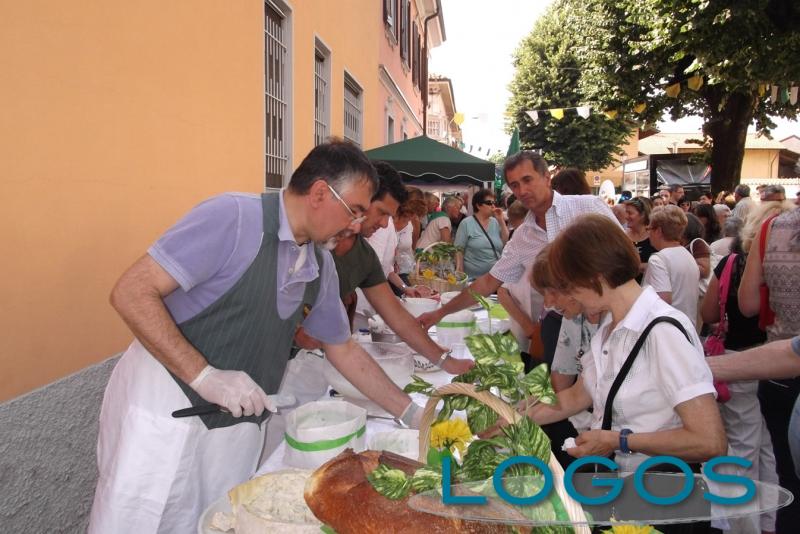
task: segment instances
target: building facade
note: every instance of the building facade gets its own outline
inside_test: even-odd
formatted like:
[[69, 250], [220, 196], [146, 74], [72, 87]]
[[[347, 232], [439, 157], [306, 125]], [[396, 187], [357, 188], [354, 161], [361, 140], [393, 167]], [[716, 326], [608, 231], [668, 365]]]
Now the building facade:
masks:
[[462, 133], [460, 127], [455, 118], [457, 111], [452, 83], [450, 79], [442, 76], [430, 75], [428, 83], [427, 124], [426, 130], [428, 136], [447, 145], [458, 148], [462, 142]]
[[[0, 96], [5, 103], [0, 138], [0, 195], [8, 201], [2, 215], [2, 238], [7, 248], [0, 288], [5, 306], [0, 307], [0, 403], [77, 371], [124, 349], [132, 335], [107, 302], [114, 280], [167, 228], [201, 200], [225, 191], [261, 191], [286, 184], [292, 171], [312, 147], [331, 135], [347, 138], [367, 149], [422, 133], [422, 81], [429, 49], [445, 39], [441, 7], [437, 0], [342, 0], [242, 0], [237, 2], [140, 0], [135, 6], [91, 0], [69, 5], [50, 2], [11, 2], [0, 22], [0, 61], [6, 68]], [[424, 40], [424, 24], [428, 16], [428, 45]]]

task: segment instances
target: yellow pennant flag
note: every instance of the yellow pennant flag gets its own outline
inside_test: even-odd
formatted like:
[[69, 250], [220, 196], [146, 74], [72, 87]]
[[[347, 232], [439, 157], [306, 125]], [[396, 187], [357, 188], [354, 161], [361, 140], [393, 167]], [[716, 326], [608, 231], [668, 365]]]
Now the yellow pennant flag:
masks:
[[687, 80], [687, 85], [689, 89], [696, 91], [700, 89], [703, 85], [703, 79], [700, 74], [696, 74]]
[[640, 104], [636, 104], [633, 108], [633, 111], [637, 113], [642, 113], [646, 108], [646, 103], [638, 103]]
[[454, 114], [453, 121], [454, 122], [459, 126], [464, 122], [464, 114], [460, 112]]
[[564, 115], [564, 111], [561, 107], [557, 109], [553, 109], [549, 110], [551, 114], [552, 117], [558, 120], [562, 119]]
[[675, 83], [671, 85], [667, 87], [666, 86], [665, 92], [668, 97], [674, 98], [678, 96], [681, 90], [680, 83]]
[[617, 115], [617, 110], [606, 110], [605, 112], [604, 110], [604, 114], [609, 120], [613, 120]]

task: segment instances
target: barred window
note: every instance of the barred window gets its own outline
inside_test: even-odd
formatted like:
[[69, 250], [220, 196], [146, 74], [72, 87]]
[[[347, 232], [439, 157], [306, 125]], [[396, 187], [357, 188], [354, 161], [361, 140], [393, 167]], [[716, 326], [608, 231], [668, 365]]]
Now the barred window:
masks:
[[362, 97], [363, 91], [359, 85], [345, 72], [344, 79], [344, 137], [360, 147], [362, 144], [362, 125], [363, 121], [362, 116]]
[[427, 129], [428, 136], [434, 139], [438, 139], [441, 135], [440, 122], [438, 119], [432, 119], [428, 120]]
[[330, 114], [329, 110], [330, 94], [330, 70], [325, 52], [317, 48], [315, 51], [315, 69], [314, 78], [315, 82], [314, 91], [314, 145], [316, 146], [324, 142], [329, 137], [329, 130]]
[[288, 119], [287, 38], [287, 21], [283, 14], [269, 2], [264, 3], [265, 90], [265, 186], [271, 188], [281, 188], [287, 170], [288, 156], [290, 149], [290, 141], [287, 134]]

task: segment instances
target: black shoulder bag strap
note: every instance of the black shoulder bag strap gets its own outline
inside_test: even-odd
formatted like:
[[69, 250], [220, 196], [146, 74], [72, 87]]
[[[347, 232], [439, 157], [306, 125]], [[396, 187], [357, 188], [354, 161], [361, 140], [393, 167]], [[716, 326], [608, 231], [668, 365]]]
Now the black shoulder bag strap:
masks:
[[[481, 229], [489, 242], [494, 254], [495, 258], [495, 259], [499, 259], [499, 257], [496, 249], [493, 243], [486, 230], [477, 218], [473, 216], [480, 229]], [[489, 224], [491, 223], [491, 219], [489, 219]]]
[[665, 322], [672, 324], [680, 330], [691, 345], [691, 339], [681, 323], [675, 318], [664, 316], [660, 316], [652, 320], [641, 334], [614, 380], [608, 394], [605, 405], [602, 426], [602, 430], [610, 430], [612, 421], [612, 410], [615, 397], [631, 368], [651, 329], [658, 323]]

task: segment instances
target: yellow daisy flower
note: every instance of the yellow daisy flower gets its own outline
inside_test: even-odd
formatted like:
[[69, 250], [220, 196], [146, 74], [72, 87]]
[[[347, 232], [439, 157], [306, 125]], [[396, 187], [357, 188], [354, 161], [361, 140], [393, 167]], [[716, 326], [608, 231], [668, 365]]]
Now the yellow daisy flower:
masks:
[[457, 448], [459, 453], [463, 454], [465, 446], [472, 440], [472, 434], [466, 421], [462, 419], [454, 419], [435, 424], [431, 428], [431, 434], [430, 441], [431, 447], [438, 449], [448, 448], [452, 451]]
[[435, 274], [433, 270], [429, 269], [424, 269], [422, 272], [422, 276], [427, 279], [431, 280], [435, 278]]
[[450, 273], [452, 274], [448, 274], [447, 279], [447, 280], [450, 284], [454, 284], [458, 281], [457, 280], [454, 274]]

